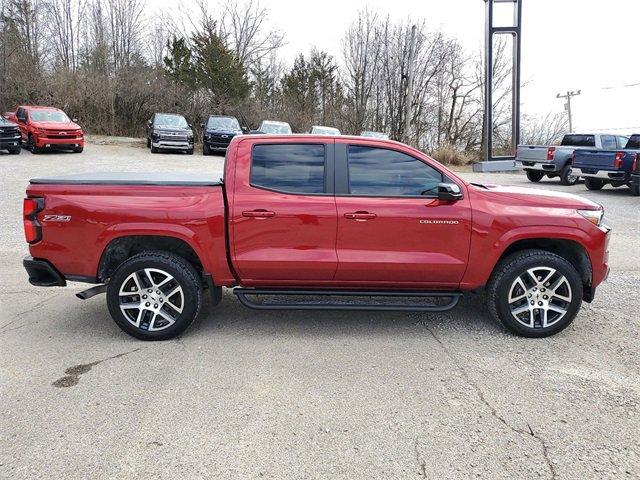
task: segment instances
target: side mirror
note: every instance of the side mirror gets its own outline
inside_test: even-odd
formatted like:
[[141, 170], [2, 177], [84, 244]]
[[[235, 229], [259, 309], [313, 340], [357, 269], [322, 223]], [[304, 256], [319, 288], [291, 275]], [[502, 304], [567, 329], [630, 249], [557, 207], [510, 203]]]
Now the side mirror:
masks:
[[462, 199], [463, 195], [460, 188], [457, 184], [453, 183], [443, 183], [438, 184], [438, 192], [437, 199], [444, 201], [453, 202]]
[[78, 121], [78, 119], [76, 118], [72, 118], [72, 122], [77, 123]]
[[240, 128], [242, 129], [241, 130], [243, 134], [246, 134], [250, 132], [250, 129], [248, 127], [244, 126]]
[[200, 123], [200, 128], [204, 129], [205, 128], [205, 124], [204, 123]]
[[188, 123], [188, 127], [190, 128], [194, 128], [193, 127], [191, 123]]

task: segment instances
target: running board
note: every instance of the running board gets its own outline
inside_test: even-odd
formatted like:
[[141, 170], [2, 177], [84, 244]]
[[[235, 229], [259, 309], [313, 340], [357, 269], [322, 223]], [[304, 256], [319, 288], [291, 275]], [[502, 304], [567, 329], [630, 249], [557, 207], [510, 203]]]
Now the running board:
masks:
[[[455, 307], [463, 294], [459, 292], [430, 292], [372, 291], [326, 290], [283, 290], [269, 289], [235, 288], [233, 292], [244, 306], [257, 310], [348, 310], [371, 311], [402, 311], [425, 312], [442, 312], [450, 310]], [[314, 301], [296, 302], [271, 302], [267, 301], [257, 302], [251, 300], [246, 296], [318, 296], [392, 298], [445, 298], [449, 300], [445, 305], [428, 305], [416, 303], [342, 303]]]

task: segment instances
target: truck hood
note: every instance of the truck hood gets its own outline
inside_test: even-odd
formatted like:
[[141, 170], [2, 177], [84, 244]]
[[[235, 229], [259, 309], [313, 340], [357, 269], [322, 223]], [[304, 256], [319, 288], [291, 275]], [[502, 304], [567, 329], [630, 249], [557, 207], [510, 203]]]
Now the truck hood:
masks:
[[82, 128], [74, 122], [58, 122], [42, 121], [38, 122], [32, 121], [33, 125], [39, 128], [49, 129], [70, 130], [78, 130]]
[[506, 201], [511, 205], [534, 206], [538, 207], [561, 208], [596, 210], [602, 208], [599, 204], [580, 196], [569, 193], [522, 187], [510, 187], [487, 184], [476, 184], [470, 184], [470, 187], [486, 196], [495, 198], [498, 197]]

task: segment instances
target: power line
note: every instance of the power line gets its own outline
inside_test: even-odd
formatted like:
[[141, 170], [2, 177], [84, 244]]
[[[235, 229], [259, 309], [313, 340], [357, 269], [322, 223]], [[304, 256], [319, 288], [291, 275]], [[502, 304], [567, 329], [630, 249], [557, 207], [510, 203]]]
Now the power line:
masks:
[[622, 88], [627, 88], [640, 86], [640, 83], [631, 83], [633, 84], [629, 84], [614, 86], [603, 87], [600, 89], [604, 90], [608, 90]]

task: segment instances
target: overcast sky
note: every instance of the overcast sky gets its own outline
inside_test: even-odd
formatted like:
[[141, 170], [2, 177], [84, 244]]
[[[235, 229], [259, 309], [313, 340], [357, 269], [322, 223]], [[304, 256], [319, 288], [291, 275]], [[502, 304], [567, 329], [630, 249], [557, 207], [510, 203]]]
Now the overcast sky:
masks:
[[[522, 113], [543, 115], [550, 111], [563, 111], [563, 101], [555, 98], [557, 93], [581, 89], [583, 94], [573, 99], [574, 130], [594, 130], [617, 129], [615, 133], [640, 133], [640, 0], [608, 0], [603, 2], [591, 0], [523, 0], [522, 79], [529, 84], [522, 91]], [[394, 18], [425, 18], [429, 24], [457, 38], [471, 51], [481, 52], [484, 35], [484, 0], [326, 0], [318, 1], [262, 0], [262, 4], [270, 9], [271, 22], [285, 33], [287, 42], [280, 55], [290, 65], [297, 53], [309, 51], [313, 46], [329, 52], [339, 59], [341, 38], [346, 28], [357, 16], [359, 10], [367, 7]], [[628, 84], [639, 84], [633, 87], [618, 88]]]

